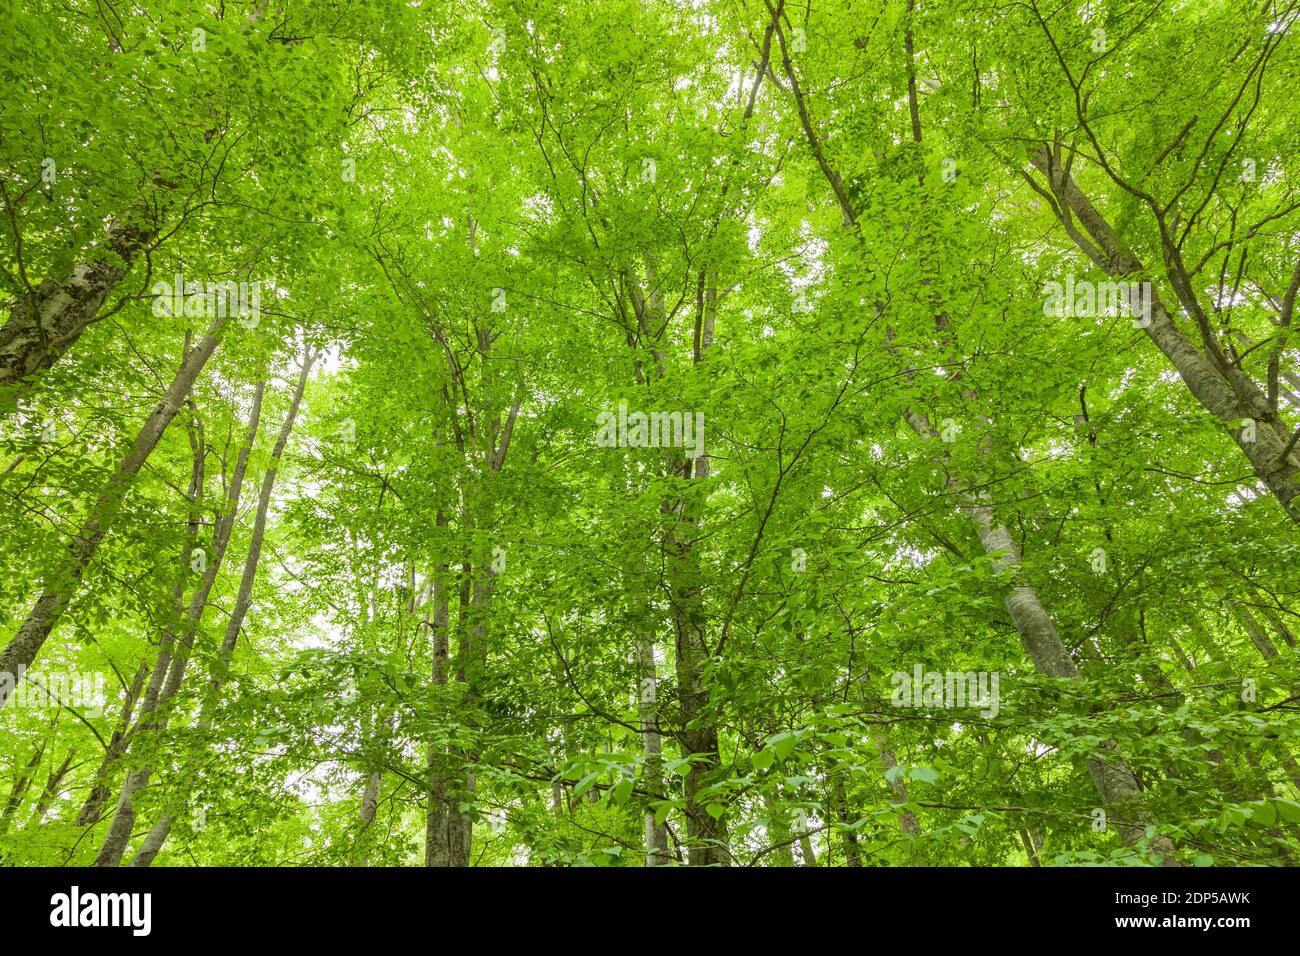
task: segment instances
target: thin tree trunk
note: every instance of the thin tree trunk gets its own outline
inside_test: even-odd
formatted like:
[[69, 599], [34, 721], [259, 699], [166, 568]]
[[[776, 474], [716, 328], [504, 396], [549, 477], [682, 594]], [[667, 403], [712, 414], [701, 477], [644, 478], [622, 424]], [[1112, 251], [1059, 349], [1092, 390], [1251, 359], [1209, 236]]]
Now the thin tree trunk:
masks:
[[842, 774], [835, 770], [829, 774], [828, 812], [833, 815], [840, 825], [840, 834], [845, 856], [845, 865], [849, 867], [862, 867], [862, 857], [858, 837], [854, 830], [849, 829], [850, 825], [856, 822], [849, 808], [846, 789]]
[[[200, 709], [200, 727], [209, 727], [213, 707], [249, 607], [263, 540], [269, 504], [279, 464], [298, 415], [302, 399], [316, 354], [308, 346], [289, 408], [272, 451], [260, 488], [254, 526], [237, 596], [217, 658], [210, 670], [210, 682]], [[129, 776], [119, 800], [118, 810], [95, 866], [117, 866], [130, 839], [135, 814], [130, 800], [149, 782], [150, 768], [146, 767]], [[259, 380], [249, 421], [246, 441], [240, 452], [226, 504], [227, 509], [214, 537], [214, 548], [219, 544], [223, 558], [232, 533], [249, 455], [257, 435], [264, 382]], [[172, 663], [159, 699], [159, 707], [169, 702], [179, 690], [188, 656], [220, 559], [215, 557], [201, 585], [202, 594], [196, 594], [191, 603], [184, 649]], [[165, 811], [145, 841], [151, 852], [141, 851], [132, 865], [149, 866], [170, 833], [172, 819]], [[158, 729], [165, 725], [167, 718], [164, 714]]]
[[53, 772], [49, 776], [35, 811], [33, 819], [36, 824], [41, 824], [50, 805], [58, 794], [60, 786], [69, 769], [76, 752], [75, 748], [70, 750], [63, 763]]
[[796, 822], [801, 856], [801, 865], [806, 866], [816, 866], [817, 859], [807, 827], [806, 818], [801, 816]]
[[[638, 705], [640, 715], [645, 787], [662, 798], [662, 759], [661, 738], [658, 731], [657, 676], [653, 639], [648, 636], [637, 643], [637, 656], [639, 676]], [[645, 817], [646, 866], [667, 865], [670, 861], [666, 824], [655, 822], [655, 808], [647, 807]]]
[[[219, 574], [228, 547], [241, 498], [248, 460], [259, 429], [265, 381], [258, 380], [249, 414], [245, 439], [240, 449], [224, 503], [222, 515], [217, 523], [213, 538], [211, 560], [206, 563], [201, 579], [192, 596], [178, 642], [174, 639], [169, 642], [173, 652], [161, 693], [161, 701], [171, 700], [179, 689], [200, 624], [208, 603], [208, 598]], [[299, 387], [281, 436], [285, 436], [287, 428], [291, 428], [305, 381], [305, 375], [299, 382]], [[277, 444], [268, 472], [272, 475], [282, 445]], [[259, 500], [259, 517], [263, 517], [264, 500]]]
[[98, 822], [102, 805], [111, 794], [107, 780], [110, 769], [125, 751], [134, 707], [143, 689], [144, 679], [150, 673], [147, 662], [141, 662], [127, 692], [119, 722], [109, 741], [109, 745], [93, 778], [91, 790], [81, 808], [75, 821], [76, 826], [87, 826]]
[[135, 477], [149, 457], [217, 345], [226, 318], [218, 317], [211, 324], [198, 346], [188, 352], [170, 386], [135, 438], [131, 449], [121, 461], [115, 474], [110, 478], [72, 544], [69, 557], [60, 570], [46, 579], [44, 591], [14, 637], [0, 654], [0, 671], [12, 674], [16, 683], [35, 659], [40, 649], [78, 589], [80, 581], [108, 531]]
[[1019, 827], [1018, 832], [1030, 866], [1035, 867], [1042, 867], [1036, 847], [1028, 830], [1023, 827]]
[[383, 775], [381, 771], [375, 771], [368, 776], [361, 800], [358, 815], [361, 831], [363, 832], [373, 824], [377, 811]]
[[765, 811], [767, 842], [772, 849], [767, 855], [769, 865], [777, 867], [794, 867], [793, 845], [796, 839], [792, 832], [787, 817], [772, 794], [764, 792], [763, 799]]
[[[452, 771], [452, 755], [448, 748], [432, 742], [429, 748], [429, 787], [426, 821], [425, 865], [431, 867], [468, 866], [468, 842], [464, 831], [472, 826], [472, 817], [459, 809], [462, 795], [458, 791], [461, 778]], [[449, 563], [441, 562], [436, 567], [432, 599], [433, 609], [430, 625], [432, 640], [432, 682], [437, 687], [446, 687], [450, 677], [450, 638]], [[446, 528], [449, 523], [448, 517], [439, 511], [436, 521], [439, 527]]]
[[1259, 602], [1257, 606], [1263, 615], [1269, 622], [1278, 638], [1290, 647], [1294, 647], [1296, 643], [1295, 637], [1293, 633], [1278, 613], [1263, 600], [1262, 596], [1253, 591]]
[[[1300, 521], [1300, 455], [1294, 446], [1288, 446], [1290, 431], [1259, 386], [1239, 367], [1220, 361], [1215, 343], [1206, 342], [1204, 352], [1175, 323], [1151, 283], [1150, 316], [1143, 330], [1169, 360], [1194, 398], [1219, 421], [1224, 424], [1256, 474], [1278, 500], [1292, 520]], [[1142, 262], [1124, 246], [1116, 231], [1085, 195], [1057, 155], [1044, 145], [1032, 153], [1029, 162], [1045, 176], [1055, 199], [1057, 215], [1074, 243], [1101, 269], [1114, 278], [1140, 278], [1148, 274]], [[1180, 281], [1175, 264], [1170, 264], [1169, 280], [1179, 289]], [[1085, 237], [1068, 219], [1072, 213], [1089, 236]], [[1188, 288], [1183, 290], [1184, 306], [1195, 293]], [[1257, 427], [1242, 427], [1250, 419]]]
[[[110, 795], [107, 784], [107, 776], [113, 765], [129, 748], [137, 733], [146, 732], [153, 728], [153, 715], [162, 700], [163, 689], [171, 661], [176, 632], [183, 624], [185, 583], [191, 572], [191, 556], [200, 522], [199, 506], [205, 481], [205, 462], [206, 456], [201, 419], [196, 417], [189, 431], [192, 454], [191, 480], [187, 493], [189, 508], [184, 548], [181, 552], [177, 579], [172, 591], [173, 619], [169, 622], [160, 639], [155, 661], [141, 704], [141, 712], [135, 727], [124, 727], [120, 740], [111, 746], [100, 769], [104, 777], [92, 792], [78, 819], [84, 825], [98, 823], [103, 805]], [[134, 820], [134, 811], [128, 807], [124, 817], [120, 798], [109, 832], [118, 862], [125, 851], [124, 832], [128, 841]], [[138, 769], [126, 773], [120, 793], [135, 792], [141, 785]], [[136, 675], [142, 679], [143, 670]]]
[[[1076, 680], [1083, 680], [1033, 587], [1023, 580], [1020, 553], [1006, 529], [996, 521], [987, 492], [965, 493], [959, 499], [959, 509], [973, 521], [985, 554], [991, 557], [995, 573], [1011, 580], [1004, 597], [1005, 606], [1037, 670], [1048, 676]], [[775, 24], [783, 63], [807, 142], [837, 199], [846, 221], [861, 241], [857, 213], [838, 176], [825, 157], [794, 70], [779, 19]], [[1099, 756], [1088, 761], [1090, 775], [1104, 805], [1131, 805], [1140, 800], [1142, 791], [1133, 773], [1121, 760]], [[1148, 821], [1140, 812], [1135, 819], [1121, 823], [1121, 834], [1126, 843], [1133, 844], [1145, 838]], [[925, 415], [909, 408], [904, 414], [909, 425], [921, 436], [938, 437]], [[1171, 841], [1161, 836], [1151, 842], [1165, 865], [1179, 865]], [[1103, 750], [1114, 748], [1110, 741], [1101, 744]], [[955, 479], [949, 479], [949, 486], [956, 488]]]
[[[897, 767], [897, 761], [894, 753], [883, 738], [875, 738], [873, 742], [880, 757], [881, 763], [886, 772], [886, 778], [891, 794], [891, 802], [896, 806], [907, 804], [909, 797], [905, 782], [899, 775], [890, 780], [888, 773]], [[903, 809], [898, 813], [900, 828], [910, 837], [919, 837], [921, 832], [917, 818], [910, 809]]]
[[11, 791], [9, 799], [3, 814], [0, 818], [0, 833], [6, 832], [14, 816], [21, 805], [25, 795], [28, 790], [33, 776], [40, 763], [45, 751], [47, 740], [43, 739]]
[[[684, 782], [689, 866], [727, 865], [730, 861], [725, 820], [710, 814], [701, 794], [720, 765], [717, 728], [709, 708], [709, 692], [702, 675], [710, 654], [705, 641], [705, 620], [694, 545], [697, 534], [698, 519], [689, 513], [691, 503], [683, 500], [674, 508], [680, 525], [667, 533], [668, 569], [676, 642], [676, 669], [683, 722], [681, 739], [692, 760]], [[694, 476], [688, 460], [683, 465], [685, 477], [703, 480], [708, 476], [708, 461], [702, 456], [697, 459]]]
[[1224, 602], [1232, 611], [1237, 618], [1261, 657], [1266, 661], [1277, 657], [1279, 653], [1265, 630], [1247, 607], [1242, 602], [1216, 582], [1212, 581], [1216, 587], [1220, 587]]

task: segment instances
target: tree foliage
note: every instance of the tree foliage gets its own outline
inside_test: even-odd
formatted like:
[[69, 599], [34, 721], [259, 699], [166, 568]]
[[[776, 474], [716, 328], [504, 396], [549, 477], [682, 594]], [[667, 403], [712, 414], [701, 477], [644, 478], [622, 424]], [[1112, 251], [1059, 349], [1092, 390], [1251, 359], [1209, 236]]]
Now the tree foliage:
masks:
[[1288, 865], [1300, 850], [1296, 631], [1300, 631], [1300, 357], [1291, 323], [1300, 282], [1294, 3], [1003, 0], [422, 2], [18, 2], [4, 16], [0, 126], [0, 563], [0, 860], [13, 865], [341, 865]]

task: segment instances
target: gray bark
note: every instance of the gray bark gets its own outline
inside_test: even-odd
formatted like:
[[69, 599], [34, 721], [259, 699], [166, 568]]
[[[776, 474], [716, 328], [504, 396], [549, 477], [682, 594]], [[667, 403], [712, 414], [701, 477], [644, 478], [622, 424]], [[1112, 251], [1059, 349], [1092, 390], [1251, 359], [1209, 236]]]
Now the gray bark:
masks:
[[836, 768], [830, 774], [828, 789], [828, 810], [840, 825], [839, 831], [845, 855], [845, 865], [849, 867], [862, 867], [862, 855], [857, 833], [847, 827], [857, 821], [849, 808], [847, 794], [842, 773]]
[[[992, 557], [995, 571], [1011, 580], [1002, 600], [1037, 670], [1049, 676], [1077, 680], [1082, 679], [1036, 592], [1019, 571], [1021, 557], [1007, 530], [996, 521], [986, 493], [964, 494], [959, 507], [974, 523], [985, 553]], [[856, 211], [833, 168], [826, 159], [791, 61], [779, 21], [775, 29], [781, 48], [783, 64], [809, 146], [837, 198], [847, 223], [861, 241]], [[1131, 805], [1141, 799], [1141, 787], [1124, 762], [1103, 754], [1089, 761], [1090, 776], [1103, 803]], [[1140, 814], [1122, 825], [1121, 833], [1126, 843], [1135, 843], [1144, 838], [1147, 820]], [[910, 409], [904, 413], [910, 427], [924, 437], [935, 437], [935, 432], [923, 414]], [[1151, 843], [1166, 865], [1180, 865], [1173, 854], [1173, 844], [1162, 836]], [[940, 323], [940, 331], [945, 331], [946, 319]], [[957, 488], [955, 480], [949, 478], [949, 486]], [[1114, 747], [1107, 742], [1102, 750]]]
[[796, 838], [792, 834], [788, 818], [779, 805], [779, 801], [769, 793], [764, 793], [763, 800], [765, 808], [767, 841], [771, 851], [767, 854], [770, 866], [783, 867], [794, 867], [793, 844]]
[[[254, 526], [237, 596], [217, 659], [212, 668], [200, 715], [200, 727], [209, 726], [211, 712], [251, 600], [271, 496], [279, 464], [296, 420], [315, 355], [309, 348], [306, 352], [290, 405], [274, 446], [260, 487]], [[246, 440], [241, 450], [228, 494], [225, 511], [214, 536], [214, 548], [221, 547], [220, 556], [214, 558], [190, 606], [184, 649], [171, 664], [158, 704], [165, 705], [179, 690], [184, 674], [189, 649], [206, 606], [206, 600], [232, 533], [249, 456], [257, 434], [264, 383], [259, 381], [250, 415]], [[129, 775], [119, 798], [118, 810], [95, 866], [115, 866], [119, 864], [130, 838], [135, 816], [132, 799], [149, 781], [150, 767]], [[151, 831], [132, 865], [149, 866], [170, 833], [172, 820], [166, 812]], [[158, 730], [165, 726], [167, 718], [165, 714], [158, 723]]]
[[108, 531], [132, 483], [191, 390], [196, 379], [217, 346], [225, 318], [219, 316], [211, 324], [198, 346], [188, 352], [167, 391], [137, 435], [131, 447], [106, 485], [82, 526], [62, 567], [47, 578], [43, 592], [13, 638], [0, 654], [0, 671], [15, 675], [15, 681], [33, 663], [40, 649], [77, 591], [81, 579]]
[[160, 820], [147, 834], [131, 863], [131, 867], [146, 867], [150, 866], [160, 851], [170, 832], [172, 824], [171, 816], [164, 813]]
[[264, 536], [269, 504], [278, 471], [278, 466], [296, 421], [315, 356], [310, 350], [305, 352], [303, 362], [287, 414], [278, 435], [260, 486], [254, 525], [235, 601], [217, 657], [210, 670], [210, 680], [204, 708], [205, 714], [210, 714], [214, 699], [226, 674], [245, 618], [250, 607]]
[[[1266, 394], [1240, 367], [1221, 361], [1217, 344], [1207, 341], [1203, 352], [1174, 321], [1151, 283], [1151, 319], [1143, 331], [1167, 357], [1192, 395], [1211, 415], [1224, 424], [1260, 480], [1267, 486], [1292, 519], [1300, 522], [1300, 456], [1295, 447], [1287, 448], [1291, 432], [1276, 410], [1270, 407]], [[1117, 233], [1046, 146], [1033, 152], [1029, 162], [1047, 178], [1064, 226], [1078, 247], [1107, 275], [1150, 281], [1147, 268], [1121, 241]], [[1172, 268], [1168, 275], [1176, 290], [1186, 285]], [[1183, 289], [1184, 305], [1195, 307], [1193, 291]], [[1085, 238], [1068, 219], [1072, 213], [1088, 234]], [[1256, 422], [1253, 438], [1242, 424], [1247, 418]]]
[[[468, 866], [472, 818], [470, 814], [460, 809], [462, 795], [459, 791], [466, 782], [463, 775], [456, 773], [453, 755], [437, 744], [431, 744], [429, 750], [429, 787], [426, 823], [425, 865], [432, 867]], [[434, 577], [432, 619], [429, 623], [432, 637], [432, 679], [435, 686], [446, 686], [450, 676], [450, 638], [449, 563], [438, 564]], [[446, 527], [450, 520], [440, 512], [437, 517], [438, 526]]]
[[109, 745], [93, 778], [92, 788], [75, 821], [76, 826], [86, 826], [96, 823], [100, 818], [100, 809], [111, 793], [107, 780], [110, 769], [125, 750], [134, 707], [142, 692], [145, 678], [150, 672], [147, 662], [141, 662], [129, 687], [118, 724], [109, 740]]
[[128, 273], [137, 255], [153, 238], [152, 232], [115, 221], [108, 229], [108, 253], [77, 263], [62, 280], [50, 277], [13, 304], [9, 319], [0, 328], [0, 389], [18, 384], [50, 368], [92, 323], [107, 297]]
[[[638, 698], [646, 787], [658, 794], [662, 786], [661, 736], [658, 731], [657, 672], [652, 638], [638, 642], [637, 655], [639, 679]], [[655, 823], [655, 808], [647, 807], [645, 818], [646, 866], [667, 865], [670, 861], [666, 823]]]
[[61, 765], [49, 775], [41, 796], [34, 813], [33, 821], [38, 824], [42, 822], [50, 805], [59, 793], [60, 787], [69, 769], [75, 754], [75, 749], [71, 749]]
[[[895, 754], [884, 739], [877, 737], [873, 741], [881, 760], [882, 766], [887, 774], [898, 766]], [[904, 809], [898, 814], [900, 827], [909, 837], [919, 837], [921, 832], [917, 818], [911, 810]], [[906, 804], [909, 798], [905, 782], [899, 777], [890, 781], [887, 775], [886, 779], [891, 793], [891, 802], [896, 806]]]
[[45, 751], [47, 740], [42, 740], [11, 791], [9, 800], [3, 813], [0, 817], [0, 833], [4, 833], [8, 828], [14, 816], [21, 805], [36, 770], [39, 766]]

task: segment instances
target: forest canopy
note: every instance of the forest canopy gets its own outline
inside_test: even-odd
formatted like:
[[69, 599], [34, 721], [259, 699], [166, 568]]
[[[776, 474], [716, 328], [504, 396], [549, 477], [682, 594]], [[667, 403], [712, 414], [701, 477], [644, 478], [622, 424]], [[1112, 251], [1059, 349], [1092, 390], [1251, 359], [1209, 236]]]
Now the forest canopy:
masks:
[[1300, 5], [1290, 0], [468, 0], [14, 1], [0, 19], [0, 864], [24, 866], [1288, 866], [1300, 851], [1300, 331], [1300, 153], [1295, 115]]

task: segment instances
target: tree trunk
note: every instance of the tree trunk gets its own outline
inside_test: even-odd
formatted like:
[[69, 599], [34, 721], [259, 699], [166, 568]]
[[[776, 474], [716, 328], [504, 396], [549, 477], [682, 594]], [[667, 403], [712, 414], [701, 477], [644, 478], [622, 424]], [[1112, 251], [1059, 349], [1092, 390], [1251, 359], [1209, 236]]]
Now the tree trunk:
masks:
[[797, 833], [801, 856], [801, 865], [806, 866], [816, 866], [817, 858], [807, 828], [806, 818], [800, 817], [796, 822]]
[[131, 449], [123, 459], [90, 512], [70, 550], [69, 558], [58, 572], [47, 577], [44, 591], [14, 637], [0, 654], [0, 672], [14, 675], [15, 685], [30, 665], [76, 592], [81, 578], [109, 529], [135, 477], [147, 460], [182, 403], [188, 395], [198, 375], [217, 346], [225, 318], [219, 316], [211, 324], [197, 347], [189, 351], [167, 391], [135, 438]]
[[1261, 597], [1259, 608], [1264, 617], [1268, 620], [1276, 635], [1286, 644], [1290, 647], [1294, 647], [1296, 643], [1295, 636], [1286, 623], [1276, 611], [1263, 602]]
[[274, 445], [260, 488], [253, 529], [235, 601], [216, 660], [210, 670], [210, 683], [204, 706], [205, 713], [210, 714], [214, 699], [227, 673], [243, 622], [251, 605], [252, 593], [258, 567], [271, 495], [273, 490], [280, 461], [295, 424], [308, 378], [316, 356], [308, 347], [304, 354], [303, 362], [287, 414]]
[[13, 305], [9, 318], [0, 329], [0, 389], [15, 385], [51, 367], [95, 319], [106, 298], [128, 273], [136, 256], [153, 238], [152, 232], [115, 221], [108, 229], [108, 246], [112, 254], [77, 263], [63, 280], [48, 278]]
[[[662, 797], [662, 774], [661, 737], [658, 730], [657, 689], [657, 673], [653, 640], [644, 637], [637, 645], [637, 656], [639, 676], [638, 699], [645, 773], [645, 789]], [[655, 823], [655, 808], [647, 806], [645, 817], [646, 866], [667, 865], [670, 861], [666, 823]]]
[[[886, 772], [886, 778], [891, 794], [891, 802], [896, 806], [906, 804], [909, 798], [905, 782], [900, 775], [891, 780], [887, 774], [897, 767], [897, 761], [894, 753], [883, 738], [875, 738], [873, 742], [881, 759], [881, 763]], [[904, 809], [898, 814], [900, 827], [904, 833], [913, 838], [920, 836], [921, 832], [916, 816], [910, 809]]]
[[[178, 692], [199, 627], [225, 556], [242, 496], [242, 489], [249, 457], [259, 429], [265, 381], [260, 379], [256, 386], [247, 424], [245, 440], [239, 451], [235, 468], [230, 480], [222, 515], [217, 523], [212, 542], [212, 555], [192, 596], [177, 644], [174, 636], [168, 643], [173, 652], [167, 668], [160, 701], [170, 700]], [[305, 382], [305, 375], [299, 386], [285, 426], [290, 429]], [[277, 457], [274, 453], [267, 473], [273, 474]], [[263, 517], [264, 499], [259, 501], [259, 517]], [[276, 452], [282, 451], [282, 446], [277, 444]]]
[[35, 771], [39, 766], [45, 751], [47, 740], [42, 740], [11, 791], [9, 800], [2, 815], [0, 815], [0, 833], [6, 832], [14, 816], [21, 805]]
[[[674, 510], [681, 525], [668, 531], [668, 569], [676, 642], [676, 671], [684, 726], [681, 739], [691, 761], [684, 783], [685, 809], [689, 866], [725, 865], [730, 863], [724, 817], [713, 817], [701, 794], [720, 765], [717, 728], [709, 707], [709, 694], [702, 675], [709, 658], [697, 558], [694, 551], [697, 519], [689, 513], [692, 506], [689, 501], [681, 501]], [[707, 458], [696, 459], [695, 478], [703, 480], [708, 476]], [[692, 478], [692, 468], [688, 460], [683, 466], [686, 478]]]
[[1210, 577], [1210, 582], [1220, 593], [1225, 604], [1236, 616], [1256, 649], [1264, 660], [1270, 660], [1277, 657], [1279, 653], [1266, 631], [1244, 603], [1231, 593], [1219, 578]]
[[[1290, 431], [1258, 385], [1238, 367], [1220, 362], [1207, 342], [1203, 352], [1173, 320], [1151, 284], [1150, 319], [1143, 330], [1168, 359], [1196, 401], [1225, 426], [1259, 478], [1266, 485], [1293, 520], [1300, 521], [1300, 455], [1294, 446], [1288, 449]], [[1142, 262], [1126, 248], [1111, 225], [1101, 214], [1046, 145], [1033, 152], [1029, 162], [1045, 176], [1063, 216], [1074, 215], [1092, 239], [1091, 243], [1065, 219], [1061, 219], [1076, 244], [1096, 265], [1112, 277], [1140, 279], [1148, 274]], [[1247, 419], [1255, 422], [1256, 428], [1244, 428]], [[1170, 280], [1178, 287], [1178, 277], [1171, 271]]]
[[75, 821], [76, 826], [87, 826], [98, 822], [102, 805], [111, 794], [107, 780], [109, 772], [116, 761], [125, 751], [134, 707], [143, 689], [144, 679], [149, 673], [149, 665], [142, 661], [127, 692], [119, 722], [109, 741], [109, 745], [93, 778], [92, 788]]
[[842, 774], [833, 769], [829, 775], [828, 811], [840, 824], [840, 834], [845, 856], [845, 865], [849, 867], [862, 867], [862, 856], [857, 833], [847, 827], [856, 822], [848, 806], [847, 793]]
[[159, 821], [147, 834], [131, 863], [131, 867], [146, 867], [150, 866], [160, 851], [170, 832], [172, 824], [171, 816], [164, 813]]
[[767, 843], [771, 849], [767, 856], [769, 861], [768, 865], [778, 867], [794, 867], [793, 845], [796, 839], [791, 830], [788, 818], [779, 805], [779, 801], [771, 793], [764, 793], [763, 798], [765, 813]]
[[[274, 446], [260, 487], [254, 526], [237, 596], [217, 659], [210, 670], [210, 680], [200, 711], [200, 727], [209, 727], [212, 709], [251, 600], [270, 501], [278, 466], [299, 412], [303, 395], [316, 355], [307, 347], [290, 405]], [[220, 556], [214, 558], [190, 606], [184, 649], [172, 663], [158, 701], [159, 706], [165, 705], [179, 691], [190, 647], [206, 606], [206, 600], [232, 533], [249, 455], [257, 435], [264, 381], [259, 380], [249, 420], [246, 441], [241, 450], [228, 494], [225, 511], [214, 536], [214, 549], [220, 546]], [[95, 866], [115, 866], [119, 864], [130, 836], [135, 814], [129, 799], [149, 782], [150, 767], [128, 776], [127, 784], [135, 783], [133, 789], [124, 784], [117, 812]], [[170, 833], [172, 818], [165, 812], [147, 838], [133, 865], [149, 866]], [[156, 729], [161, 730], [168, 719], [165, 714]], [[118, 817], [126, 820], [119, 826]]]
[[33, 819], [36, 824], [41, 824], [50, 805], [58, 794], [60, 786], [68, 771], [75, 754], [75, 749], [71, 749], [61, 766], [49, 775], [36, 809]]
[[[431, 867], [467, 866], [469, 841], [466, 833], [472, 826], [472, 816], [460, 809], [462, 778], [453, 771], [453, 756], [449, 749], [434, 743], [429, 746], [429, 788], [426, 815], [425, 865]], [[446, 687], [450, 676], [450, 639], [449, 562], [440, 562], [435, 570], [430, 628], [432, 637], [432, 679], [435, 686]], [[448, 527], [449, 518], [440, 512], [436, 519], [439, 527]]]
[[[1074, 680], [1082, 679], [1034, 588], [1024, 581], [1018, 570], [1022, 558], [1007, 530], [996, 521], [986, 492], [964, 493], [958, 507], [973, 521], [984, 552], [992, 558], [995, 573], [1011, 578], [1003, 600], [1025, 648], [1040, 674]], [[835, 195], [847, 223], [862, 240], [856, 211], [833, 168], [826, 159], [791, 62], [785, 39], [778, 21], [776, 28], [784, 66], [808, 145]], [[1140, 799], [1142, 790], [1129, 768], [1120, 760], [1099, 755], [1089, 761], [1090, 775], [1103, 804], [1130, 804]], [[904, 414], [909, 425], [922, 437], [938, 437], [925, 415], [909, 408]], [[1124, 823], [1120, 832], [1127, 843], [1133, 844], [1144, 838], [1147, 822], [1139, 813], [1138, 818]], [[1173, 854], [1173, 844], [1161, 836], [1151, 843], [1166, 865], [1180, 865]], [[954, 479], [949, 478], [949, 485], [960, 491]], [[1103, 743], [1102, 750], [1113, 748], [1112, 742]]]
[[1023, 827], [1019, 827], [1018, 832], [1030, 866], [1035, 867], [1042, 867], [1038, 854], [1038, 849], [1031, 835], [1027, 829]]

